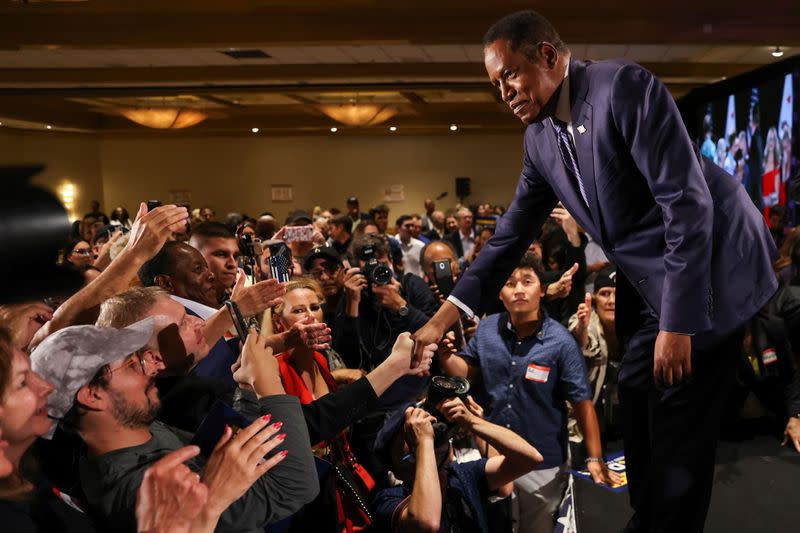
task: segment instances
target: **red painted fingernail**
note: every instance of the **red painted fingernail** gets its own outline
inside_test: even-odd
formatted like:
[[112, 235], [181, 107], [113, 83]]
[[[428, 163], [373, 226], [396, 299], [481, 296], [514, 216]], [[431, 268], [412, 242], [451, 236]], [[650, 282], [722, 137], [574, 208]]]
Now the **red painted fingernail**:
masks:
[[288, 450], [284, 450], [279, 453], [279, 454], [281, 458], [285, 458], [287, 454], [288, 456], [289, 451]]
[[286, 435], [284, 432], [283, 434], [279, 434], [276, 438], [281, 441], [283, 441], [285, 439]]
[[273, 426], [274, 429], [277, 430], [281, 428], [283, 424], [282, 422], [276, 422]]
[[268, 423], [271, 418], [271, 414], [267, 414], [262, 417], [262, 421], [263, 420]]

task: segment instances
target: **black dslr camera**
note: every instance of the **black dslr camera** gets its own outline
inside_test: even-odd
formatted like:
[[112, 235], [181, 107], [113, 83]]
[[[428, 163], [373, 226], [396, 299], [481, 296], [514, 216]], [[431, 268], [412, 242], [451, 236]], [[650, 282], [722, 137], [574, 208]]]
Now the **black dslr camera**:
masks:
[[372, 285], [388, 285], [391, 281], [393, 274], [391, 269], [378, 261], [375, 255], [375, 246], [371, 244], [364, 247], [359, 254], [359, 259], [365, 262], [365, 266], [361, 269], [362, 273], [366, 278], [370, 289]]
[[449, 424], [442, 414], [438, 410], [437, 405], [444, 400], [456, 397], [460, 398], [466, 404], [466, 398], [470, 389], [470, 385], [467, 379], [460, 377], [440, 376], [433, 376], [427, 392], [427, 397], [419, 406], [438, 420], [433, 425], [435, 443], [439, 443], [443, 439], [449, 439], [453, 432], [455, 427]]

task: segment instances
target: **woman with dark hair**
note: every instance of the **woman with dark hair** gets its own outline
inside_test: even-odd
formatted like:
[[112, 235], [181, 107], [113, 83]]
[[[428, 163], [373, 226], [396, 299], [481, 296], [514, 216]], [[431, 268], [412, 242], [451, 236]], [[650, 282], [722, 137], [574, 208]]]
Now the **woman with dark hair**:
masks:
[[89, 532], [94, 531], [91, 521], [79, 508], [70, 497], [54, 487], [31, 467], [27, 452], [38, 438], [47, 435], [53, 427], [47, 412], [47, 398], [53, 389], [52, 385], [31, 369], [29, 358], [23, 351], [13, 345], [11, 333], [6, 329], [0, 327], [0, 378], [5, 373], [5, 378], [0, 387], [0, 403], [3, 414], [0, 429], [5, 445], [0, 444], [0, 520], [5, 530], [17, 533], [58, 531], [63, 532]]
[[117, 206], [112, 212], [110, 218], [110, 224], [115, 225], [122, 226], [130, 229], [132, 224], [127, 209], [121, 206]]

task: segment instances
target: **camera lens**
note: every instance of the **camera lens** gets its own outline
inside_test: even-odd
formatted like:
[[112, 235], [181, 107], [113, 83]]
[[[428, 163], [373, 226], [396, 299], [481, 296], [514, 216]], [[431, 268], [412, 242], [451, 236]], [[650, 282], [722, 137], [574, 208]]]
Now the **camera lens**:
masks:
[[387, 266], [379, 264], [380, 265], [376, 265], [372, 272], [372, 282], [377, 285], [386, 285], [390, 283], [392, 278], [392, 271]]

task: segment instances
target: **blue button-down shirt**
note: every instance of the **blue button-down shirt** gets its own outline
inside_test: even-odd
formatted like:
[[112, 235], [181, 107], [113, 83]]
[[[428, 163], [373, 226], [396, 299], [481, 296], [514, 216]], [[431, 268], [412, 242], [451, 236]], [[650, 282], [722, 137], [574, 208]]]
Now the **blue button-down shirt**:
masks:
[[494, 423], [511, 429], [531, 443], [545, 458], [539, 469], [557, 467], [565, 462], [567, 454], [567, 423], [566, 400], [574, 403], [591, 399], [591, 392], [583, 355], [571, 334], [559, 323], [544, 314], [540, 330], [530, 337], [519, 339], [512, 326], [507, 313], [503, 312], [488, 317], [480, 322], [476, 333], [459, 355], [470, 364], [480, 369], [480, 382], [477, 390], [485, 408], [487, 419]]

